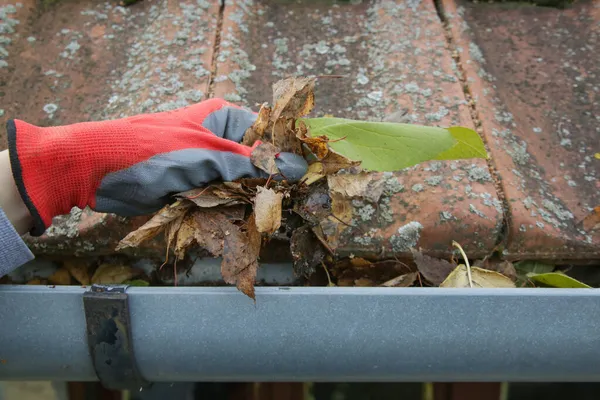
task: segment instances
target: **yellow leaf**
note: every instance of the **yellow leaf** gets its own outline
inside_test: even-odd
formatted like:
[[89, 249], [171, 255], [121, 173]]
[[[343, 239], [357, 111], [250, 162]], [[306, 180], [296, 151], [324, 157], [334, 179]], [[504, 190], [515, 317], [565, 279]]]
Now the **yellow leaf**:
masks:
[[68, 260], [64, 262], [63, 267], [67, 269], [73, 278], [78, 281], [82, 285], [88, 285], [91, 283], [90, 278], [88, 264], [83, 260]]
[[325, 176], [323, 169], [323, 163], [317, 162], [310, 165], [307, 170], [306, 174], [304, 176], [300, 181], [305, 183], [306, 185], [310, 185], [315, 182], [319, 180]]
[[56, 285], [69, 285], [71, 282], [71, 276], [68, 270], [64, 267], [58, 269], [55, 273], [48, 278], [49, 283]]
[[105, 263], [100, 265], [96, 270], [92, 277], [91, 282], [95, 284], [120, 284], [125, 281], [130, 280], [137, 275], [132, 268], [128, 266]]
[[[497, 272], [475, 267], [471, 267], [471, 272], [473, 287], [476, 288], [515, 288], [515, 285], [512, 280]], [[467, 267], [463, 264], [459, 264], [440, 285], [440, 287], [453, 288], [470, 288]]]

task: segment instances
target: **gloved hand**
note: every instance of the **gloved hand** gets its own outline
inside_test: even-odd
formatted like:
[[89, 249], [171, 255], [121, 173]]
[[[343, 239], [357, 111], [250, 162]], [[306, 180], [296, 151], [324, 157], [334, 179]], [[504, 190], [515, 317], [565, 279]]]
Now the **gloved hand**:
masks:
[[[21, 195], [35, 221], [31, 235], [36, 236], [43, 234], [55, 216], [69, 213], [73, 205], [82, 208], [88, 206], [96, 211], [128, 216], [144, 215], [156, 211], [166, 204], [172, 194], [203, 186], [212, 181], [231, 181], [246, 177], [266, 177], [265, 173], [252, 165], [249, 158], [253, 148], [239, 144], [246, 130], [256, 120], [256, 114], [219, 99], [213, 99], [172, 111], [142, 115], [110, 121], [81, 123], [56, 127], [38, 127], [19, 120], [10, 120], [7, 125], [10, 157], [14, 178]], [[289, 181], [300, 180], [308, 167], [303, 157], [290, 153], [281, 153], [276, 161], [280, 173]]]

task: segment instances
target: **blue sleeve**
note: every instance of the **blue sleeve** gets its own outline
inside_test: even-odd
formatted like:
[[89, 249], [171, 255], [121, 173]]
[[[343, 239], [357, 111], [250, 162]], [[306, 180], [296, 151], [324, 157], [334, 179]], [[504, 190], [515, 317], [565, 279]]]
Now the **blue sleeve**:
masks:
[[0, 277], [5, 275], [11, 272], [18, 267], [33, 259], [34, 257], [32, 253], [15, 229], [1, 208], [0, 209]]

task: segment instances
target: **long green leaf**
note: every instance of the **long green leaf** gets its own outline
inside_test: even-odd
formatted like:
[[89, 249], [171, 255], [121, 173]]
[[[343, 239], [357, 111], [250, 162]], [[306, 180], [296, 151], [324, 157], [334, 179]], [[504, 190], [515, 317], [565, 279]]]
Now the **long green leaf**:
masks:
[[531, 260], [524, 260], [513, 264], [517, 273], [517, 286], [522, 287], [529, 286], [533, 285], [531, 278], [527, 277], [529, 273], [540, 274], [548, 273], [554, 270], [555, 266]]
[[[325, 136], [334, 141], [329, 144], [335, 151], [352, 160], [361, 161], [361, 167], [366, 170], [383, 171], [397, 171], [426, 161], [481, 157], [486, 157], [485, 149], [477, 133], [466, 128], [453, 128], [449, 129], [397, 123], [360, 121], [337, 118], [312, 118], [303, 120], [309, 128], [311, 136]], [[479, 139], [479, 143], [473, 138], [471, 132]]]
[[558, 288], [590, 288], [592, 287], [566, 275], [562, 273], [556, 272], [549, 273], [545, 273], [541, 274], [530, 273], [526, 275], [534, 281], [543, 284], [543, 285]]
[[482, 158], [487, 159], [488, 155], [483, 142], [481, 138], [477, 132], [467, 128], [461, 127], [451, 127], [446, 128], [457, 142], [453, 147], [437, 155], [436, 160], [450, 160], [470, 158]]

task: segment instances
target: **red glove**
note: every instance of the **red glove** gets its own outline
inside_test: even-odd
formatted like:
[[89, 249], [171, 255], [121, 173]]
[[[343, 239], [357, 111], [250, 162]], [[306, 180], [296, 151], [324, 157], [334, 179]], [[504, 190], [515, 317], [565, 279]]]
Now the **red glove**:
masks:
[[[72, 207], [89, 207], [97, 211], [129, 216], [148, 214], [167, 204], [172, 194], [203, 186], [212, 181], [230, 181], [245, 177], [262, 177], [266, 174], [252, 165], [249, 158], [253, 148], [239, 144], [247, 128], [256, 120], [256, 114], [219, 99], [213, 99], [173, 111], [142, 115], [110, 121], [81, 123], [65, 126], [41, 128], [16, 119], [7, 123], [10, 158], [15, 181], [22, 197], [36, 223], [31, 233], [35, 236], [41, 235], [51, 223], [54, 216], [69, 213]], [[285, 178], [292, 181], [300, 179], [308, 167], [303, 157], [283, 152], [277, 160], [277, 166]]]

